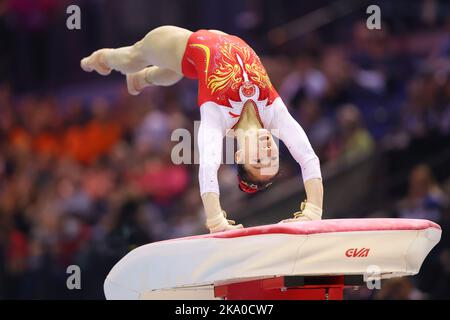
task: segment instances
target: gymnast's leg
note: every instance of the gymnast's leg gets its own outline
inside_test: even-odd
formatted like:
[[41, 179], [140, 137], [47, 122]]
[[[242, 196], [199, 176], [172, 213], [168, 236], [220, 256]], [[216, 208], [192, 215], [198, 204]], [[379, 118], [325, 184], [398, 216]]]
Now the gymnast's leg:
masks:
[[124, 74], [135, 73], [149, 66], [156, 66], [163, 69], [167, 69], [182, 75], [181, 64], [188, 38], [193, 33], [186, 29], [173, 26], [162, 26], [151, 31], [141, 40], [130, 46], [113, 49], [100, 49], [89, 56], [81, 60], [81, 67], [86, 71], [96, 71], [100, 74], [107, 75], [113, 70], [119, 71]]
[[137, 95], [146, 87], [155, 85], [156, 86], [170, 86], [176, 83], [184, 77], [182, 75], [172, 70], [158, 67], [156, 66], [152, 66], [144, 69], [138, 72], [126, 74], [128, 91], [132, 95]]

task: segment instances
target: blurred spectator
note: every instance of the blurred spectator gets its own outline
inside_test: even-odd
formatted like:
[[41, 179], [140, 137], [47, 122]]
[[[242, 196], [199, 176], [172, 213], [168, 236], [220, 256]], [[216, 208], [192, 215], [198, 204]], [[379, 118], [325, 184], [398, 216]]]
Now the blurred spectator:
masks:
[[359, 110], [354, 105], [348, 104], [343, 106], [338, 110], [337, 115], [338, 128], [327, 149], [327, 160], [333, 160], [342, 159], [349, 161], [356, 159], [362, 156], [368, 155], [374, 151], [374, 142], [369, 131], [364, 127]]
[[285, 77], [280, 89], [280, 94], [283, 98], [286, 104], [288, 104], [294, 107], [298, 107], [301, 100], [305, 98], [310, 100], [320, 98], [322, 97], [327, 87], [327, 80], [321, 70], [317, 69], [316, 64], [316, 60], [309, 54], [304, 53], [299, 56], [294, 63], [294, 69]]
[[410, 174], [408, 192], [405, 198], [398, 203], [398, 215], [402, 218], [427, 219], [438, 222], [440, 222], [442, 210], [444, 206], [444, 194], [436, 182], [429, 166], [421, 164], [415, 167]]

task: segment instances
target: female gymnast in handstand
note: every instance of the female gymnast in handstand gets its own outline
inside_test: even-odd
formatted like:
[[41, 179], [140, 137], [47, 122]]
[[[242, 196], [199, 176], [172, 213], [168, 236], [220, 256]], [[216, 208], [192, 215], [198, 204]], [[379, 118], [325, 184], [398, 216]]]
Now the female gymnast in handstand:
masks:
[[128, 90], [132, 95], [137, 95], [147, 86], [169, 86], [176, 83], [184, 77], [198, 80], [198, 103], [200, 107], [201, 122], [198, 130], [199, 164], [199, 180], [200, 192], [206, 215], [206, 226], [212, 233], [244, 227], [228, 219], [220, 203], [218, 177], [218, 172], [222, 159], [222, 145], [224, 136], [231, 132], [232, 136], [236, 137], [238, 149], [235, 153], [235, 160], [238, 165], [238, 183], [241, 190], [248, 193], [254, 193], [267, 188], [271, 185], [279, 170], [279, 152], [272, 134], [282, 140], [294, 158], [300, 165], [307, 198], [302, 204], [299, 212], [294, 213], [294, 218], [283, 220], [285, 222], [322, 219], [323, 189], [319, 159], [314, 152], [304, 131], [291, 115], [271, 83], [265, 69], [256, 53], [240, 38], [215, 30], [201, 30], [194, 32], [174, 26], [162, 26], [151, 31], [141, 40], [131, 46], [114, 49], [102, 49], [81, 60], [81, 67], [86, 71], [95, 71], [102, 75], [108, 75], [113, 69], [126, 75]]

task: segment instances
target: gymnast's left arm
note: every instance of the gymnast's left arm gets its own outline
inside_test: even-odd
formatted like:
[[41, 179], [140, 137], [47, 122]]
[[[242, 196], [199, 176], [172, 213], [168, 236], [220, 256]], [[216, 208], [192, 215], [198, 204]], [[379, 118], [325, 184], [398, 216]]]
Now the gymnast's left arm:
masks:
[[282, 101], [278, 100], [272, 107], [276, 108], [270, 127], [273, 134], [283, 141], [293, 157], [300, 165], [307, 198], [306, 204], [302, 211], [305, 216], [312, 220], [316, 220], [321, 219], [323, 203], [323, 186], [319, 159], [315, 153], [303, 129], [297, 121], [292, 116]]

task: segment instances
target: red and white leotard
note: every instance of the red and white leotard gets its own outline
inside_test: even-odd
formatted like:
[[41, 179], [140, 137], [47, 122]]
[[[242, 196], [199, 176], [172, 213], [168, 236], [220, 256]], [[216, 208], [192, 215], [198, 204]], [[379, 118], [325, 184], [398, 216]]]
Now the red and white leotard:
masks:
[[304, 131], [298, 123], [291, 115], [271, 83], [266, 71], [256, 53], [241, 39], [235, 36], [220, 34], [204, 30], [200, 30], [190, 35], [182, 61], [182, 72], [185, 77], [198, 80], [198, 103], [200, 107], [201, 119], [198, 135], [198, 142], [200, 159], [199, 174], [200, 193], [214, 192], [219, 194], [219, 186], [217, 178], [217, 174], [222, 158], [222, 148], [223, 138], [229, 130], [237, 124], [245, 102], [251, 100], [263, 128], [269, 130], [285, 144], [292, 155], [301, 167], [304, 181], [314, 178], [321, 178], [321, 174], [319, 160], [312, 148]]

